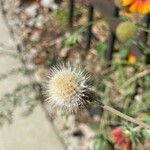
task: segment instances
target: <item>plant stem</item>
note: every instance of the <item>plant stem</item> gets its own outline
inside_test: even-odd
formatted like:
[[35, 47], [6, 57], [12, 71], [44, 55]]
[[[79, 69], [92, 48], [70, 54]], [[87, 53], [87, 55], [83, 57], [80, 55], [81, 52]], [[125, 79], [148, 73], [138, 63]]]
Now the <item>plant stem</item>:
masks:
[[149, 74], [150, 74], [150, 70], [144, 70], [144, 71], [137, 74], [128, 80], [123, 86], [123, 87], [127, 87], [128, 86], [133, 82], [138, 79], [143, 77]]
[[138, 126], [143, 128], [150, 129], [150, 125], [147, 124], [139, 121], [125, 114], [124, 114], [117, 110], [107, 105], [101, 105], [101, 107], [110, 112], [126, 120], [138, 125]]

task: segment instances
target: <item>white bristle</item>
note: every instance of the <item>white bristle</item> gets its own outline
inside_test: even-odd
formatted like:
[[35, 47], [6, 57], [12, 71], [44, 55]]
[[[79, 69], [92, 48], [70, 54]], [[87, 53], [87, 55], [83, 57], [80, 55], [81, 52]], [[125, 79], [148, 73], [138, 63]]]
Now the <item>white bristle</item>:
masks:
[[88, 77], [84, 70], [80, 69], [81, 68], [74, 65], [72, 67], [70, 64], [64, 65], [66, 64], [59, 64], [51, 68], [46, 85], [44, 85], [44, 86], [46, 93], [46, 98], [47, 96], [46, 102], [50, 104], [51, 107], [61, 109], [66, 111], [73, 112], [77, 110], [84, 102], [84, 101], [83, 97], [86, 92], [88, 88], [87, 82], [88, 78]]

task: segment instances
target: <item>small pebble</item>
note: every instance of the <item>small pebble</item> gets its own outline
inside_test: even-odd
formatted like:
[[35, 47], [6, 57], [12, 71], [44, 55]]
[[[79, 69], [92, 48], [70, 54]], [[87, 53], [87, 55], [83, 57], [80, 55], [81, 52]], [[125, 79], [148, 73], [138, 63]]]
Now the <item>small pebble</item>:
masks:
[[37, 4], [33, 4], [29, 6], [25, 9], [25, 12], [28, 16], [33, 17], [34, 17], [38, 14], [38, 10], [39, 6]]
[[50, 9], [54, 10], [58, 9], [58, 5], [53, 1], [55, 0], [41, 0], [41, 5], [46, 8], [50, 8]]

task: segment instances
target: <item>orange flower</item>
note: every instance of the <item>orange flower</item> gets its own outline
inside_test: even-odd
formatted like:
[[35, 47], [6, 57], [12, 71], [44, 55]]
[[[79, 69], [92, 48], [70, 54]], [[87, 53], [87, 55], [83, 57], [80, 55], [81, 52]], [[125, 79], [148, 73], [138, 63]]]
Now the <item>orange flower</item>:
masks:
[[137, 57], [135, 55], [131, 54], [129, 54], [128, 57], [128, 62], [134, 64], [137, 62]]
[[123, 6], [127, 6], [131, 12], [137, 12], [141, 14], [146, 14], [150, 13], [150, 0], [122, 0], [122, 4]]

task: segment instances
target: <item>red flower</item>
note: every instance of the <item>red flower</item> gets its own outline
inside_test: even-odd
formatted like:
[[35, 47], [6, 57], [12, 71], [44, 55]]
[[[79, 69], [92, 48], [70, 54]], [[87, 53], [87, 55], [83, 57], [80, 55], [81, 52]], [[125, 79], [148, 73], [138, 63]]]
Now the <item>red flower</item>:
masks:
[[125, 150], [131, 150], [132, 148], [132, 143], [130, 139], [126, 138], [126, 143], [124, 149]]
[[118, 129], [114, 129], [112, 132], [112, 136], [113, 135], [115, 139], [114, 144], [121, 146], [122, 144], [124, 146], [124, 150], [131, 150], [132, 148], [132, 143], [130, 139], [126, 137], [125, 137], [124, 133], [122, 129], [116, 128]]
[[113, 136], [114, 134], [115, 139], [114, 143], [118, 145], [120, 145], [124, 143], [125, 143], [125, 137], [124, 139], [123, 131], [122, 130], [118, 128], [119, 129], [114, 129], [112, 132]]

